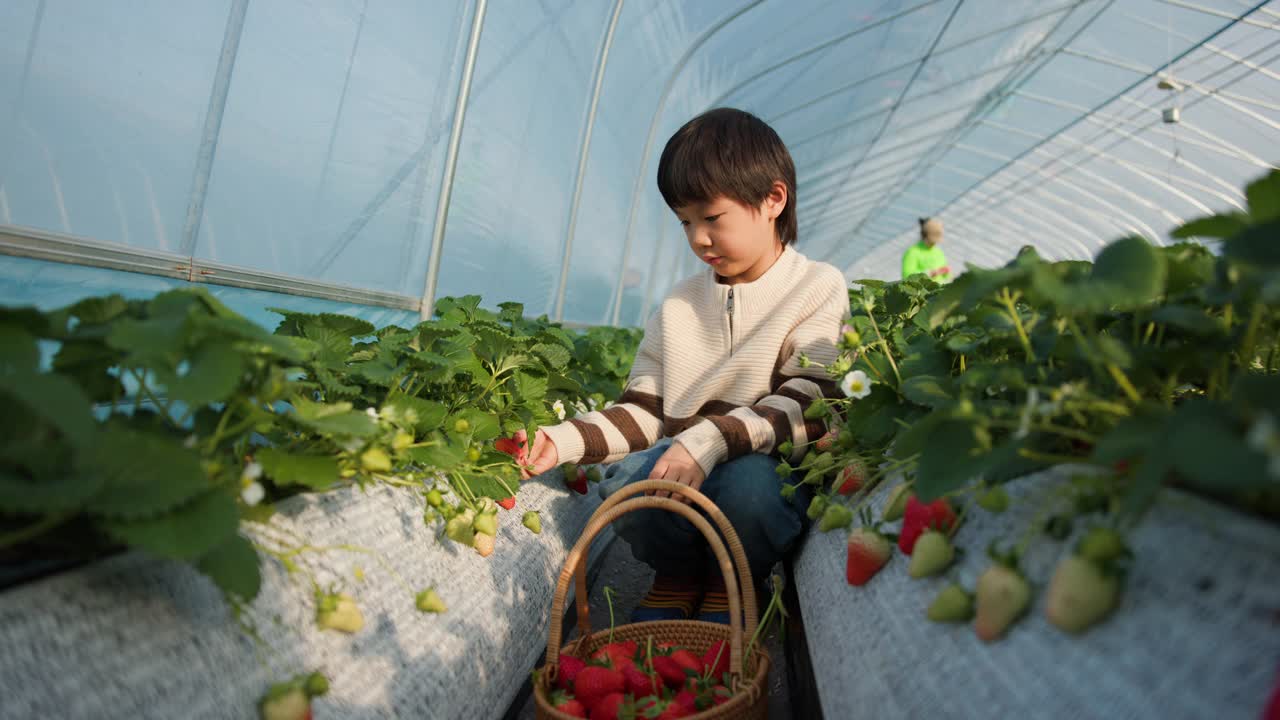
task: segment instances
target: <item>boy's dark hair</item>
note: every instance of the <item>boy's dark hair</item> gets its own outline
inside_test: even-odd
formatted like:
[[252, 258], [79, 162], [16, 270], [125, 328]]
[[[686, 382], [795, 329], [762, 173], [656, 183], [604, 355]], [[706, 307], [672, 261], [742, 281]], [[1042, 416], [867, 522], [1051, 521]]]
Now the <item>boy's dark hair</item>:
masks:
[[771, 191], [774, 182], [781, 181], [787, 188], [787, 203], [775, 222], [775, 233], [784, 246], [795, 241], [797, 234], [796, 201], [796, 175], [794, 163], [782, 140], [768, 124], [750, 113], [732, 108], [716, 108], [699, 115], [682, 126], [668, 141], [661, 155], [657, 172], [658, 187], [666, 203], [673, 209], [697, 202], [707, 202], [718, 196], [724, 196], [757, 209]]

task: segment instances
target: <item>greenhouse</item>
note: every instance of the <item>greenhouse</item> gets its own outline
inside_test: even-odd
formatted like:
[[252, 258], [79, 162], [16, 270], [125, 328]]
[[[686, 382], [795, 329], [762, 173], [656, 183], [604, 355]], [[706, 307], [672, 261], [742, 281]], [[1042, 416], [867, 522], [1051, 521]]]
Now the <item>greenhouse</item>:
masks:
[[1280, 0], [2, 0], [0, 25], [0, 718], [854, 718], [1280, 718]]

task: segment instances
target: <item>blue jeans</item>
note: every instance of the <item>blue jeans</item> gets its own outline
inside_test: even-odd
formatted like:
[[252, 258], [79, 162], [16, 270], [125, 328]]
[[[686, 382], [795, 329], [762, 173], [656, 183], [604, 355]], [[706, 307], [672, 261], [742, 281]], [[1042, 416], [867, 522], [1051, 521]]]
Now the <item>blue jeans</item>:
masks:
[[[809, 524], [806, 512], [812, 493], [806, 485], [799, 488], [790, 502], [779, 495], [783, 480], [776, 472], [777, 459], [754, 452], [716, 466], [699, 489], [726, 515], [742, 542], [754, 582], [759, 585], [772, 568], [794, 545]], [[615, 532], [629, 544], [634, 556], [661, 574], [689, 577], [700, 576], [718, 567], [702, 534], [687, 519], [663, 510], [650, 509], [625, 514], [613, 523]], [[606, 468], [598, 492], [605, 498], [628, 484], [645, 480], [671, 441], [665, 438], [649, 449], [634, 453]]]

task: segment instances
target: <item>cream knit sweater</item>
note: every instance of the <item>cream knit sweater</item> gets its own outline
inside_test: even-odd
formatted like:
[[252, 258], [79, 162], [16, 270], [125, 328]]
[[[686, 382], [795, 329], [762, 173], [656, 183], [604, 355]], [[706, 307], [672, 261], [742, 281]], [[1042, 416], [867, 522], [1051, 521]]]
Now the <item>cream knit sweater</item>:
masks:
[[803, 455], [802, 444], [816, 439], [825, 430], [822, 421], [805, 421], [803, 412], [814, 399], [838, 392], [821, 367], [800, 368], [800, 353], [825, 366], [836, 358], [840, 328], [849, 311], [847, 284], [841, 273], [829, 264], [811, 261], [788, 245], [772, 267], [755, 281], [730, 286], [718, 283], [711, 269], [680, 282], [648, 322], [626, 388], [616, 404], [544, 429], [556, 445], [561, 462], [613, 462], [652, 445], [667, 435], [685, 447], [707, 475], [719, 463], [752, 452], [769, 453], [784, 440], [793, 440], [797, 448], [792, 457]]

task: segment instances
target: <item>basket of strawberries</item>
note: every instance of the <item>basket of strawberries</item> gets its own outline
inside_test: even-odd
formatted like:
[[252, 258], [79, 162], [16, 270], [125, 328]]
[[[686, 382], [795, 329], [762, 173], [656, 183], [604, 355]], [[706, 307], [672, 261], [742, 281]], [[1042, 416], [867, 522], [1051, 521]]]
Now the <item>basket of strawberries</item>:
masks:
[[[664, 480], [648, 480], [624, 486], [598, 507], [565, 562], [555, 591], [545, 664], [535, 673], [534, 692], [538, 720], [621, 718], [765, 718], [767, 714], [767, 677], [770, 663], [766, 651], [745, 640], [756, 635], [758, 615], [754, 591], [742, 590], [738, 580], [751, 577], [743, 546], [728, 520], [705, 495], [687, 486]], [[625, 513], [653, 507], [677, 513], [691, 522], [707, 539], [724, 579], [730, 610], [730, 625], [690, 620], [666, 620], [627, 624], [592, 633], [587, 603], [586, 558], [591, 542], [604, 528]], [[575, 582], [579, 636], [562, 647], [562, 619], [571, 579]], [[672, 498], [682, 496], [706, 512], [706, 518], [688, 505]], [[667, 491], [673, 497], [635, 496], [654, 491]]]

